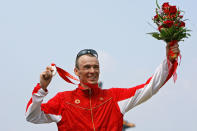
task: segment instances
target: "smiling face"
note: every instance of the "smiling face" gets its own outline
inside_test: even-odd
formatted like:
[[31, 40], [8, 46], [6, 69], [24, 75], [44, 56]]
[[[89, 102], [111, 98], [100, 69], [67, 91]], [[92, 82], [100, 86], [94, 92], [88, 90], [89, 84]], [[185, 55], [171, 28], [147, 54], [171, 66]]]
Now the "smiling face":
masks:
[[81, 86], [85, 85], [82, 83], [93, 84], [97, 84], [98, 82], [100, 70], [99, 65], [98, 59], [94, 56], [88, 55], [82, 55], [84, 56], [80, 56], [80, 57], [77, 62], [78, 62], [78, 67], [79, 68], [75, 67], [74, 71], [77, 76], [79, 77], [80, 81], [80, 83], [83, 85]]

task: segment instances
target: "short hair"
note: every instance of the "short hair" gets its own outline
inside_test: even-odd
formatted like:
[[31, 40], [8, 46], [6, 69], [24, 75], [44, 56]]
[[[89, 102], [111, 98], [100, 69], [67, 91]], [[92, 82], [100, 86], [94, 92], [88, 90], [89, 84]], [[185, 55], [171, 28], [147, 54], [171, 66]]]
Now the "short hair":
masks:
[[79, 52], [76, 57], [75, 63], [75, 67], [79, 69], [78, 60], [81, 56], [86, 55], [87, 55], [98, 58], [98, 54], [95, 50], [91, 49], [84, 49], [80, 51]]

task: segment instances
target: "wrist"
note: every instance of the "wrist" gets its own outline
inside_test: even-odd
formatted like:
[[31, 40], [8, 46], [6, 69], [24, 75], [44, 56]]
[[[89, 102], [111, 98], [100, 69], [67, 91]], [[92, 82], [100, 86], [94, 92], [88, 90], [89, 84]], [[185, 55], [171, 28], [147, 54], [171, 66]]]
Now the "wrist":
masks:
[[40, 83], [39, 82], [40, 87], [46, 92], [48, 92], [47, 87], [48, 86], [44, 86]]

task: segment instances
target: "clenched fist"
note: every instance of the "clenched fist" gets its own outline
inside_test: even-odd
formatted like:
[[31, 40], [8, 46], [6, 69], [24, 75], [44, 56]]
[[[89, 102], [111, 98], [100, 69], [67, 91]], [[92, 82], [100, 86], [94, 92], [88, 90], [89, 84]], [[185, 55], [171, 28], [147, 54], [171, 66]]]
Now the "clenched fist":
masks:
[[172, 45], [169, 43], [167, 43], [166, 50], [166, 55], [167, 57], [172, 63], [177, 59], [180, 52], [178, 43], [177, 42]]
[[52, 76], [52, 74], [54, 70], [53, 70], [51, 66], [47, 66], [46, 70], [40, 74], [40, 85], [42, 89], [46, 91], [47, 87], [51, 81], [52, 79], [53, 74]]

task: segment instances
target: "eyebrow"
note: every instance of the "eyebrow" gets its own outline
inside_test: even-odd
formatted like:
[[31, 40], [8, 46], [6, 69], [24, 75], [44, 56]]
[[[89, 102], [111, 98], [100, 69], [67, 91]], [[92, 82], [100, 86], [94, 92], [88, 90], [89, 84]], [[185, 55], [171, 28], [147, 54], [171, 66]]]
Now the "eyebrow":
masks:
[[85, 64], [85, 65], [82, 66], [85, 67], [91, 67], [91, 66], [95, 67], [99, 67], [99, 64], [92, 64], [94, 65], [89, 64]]

